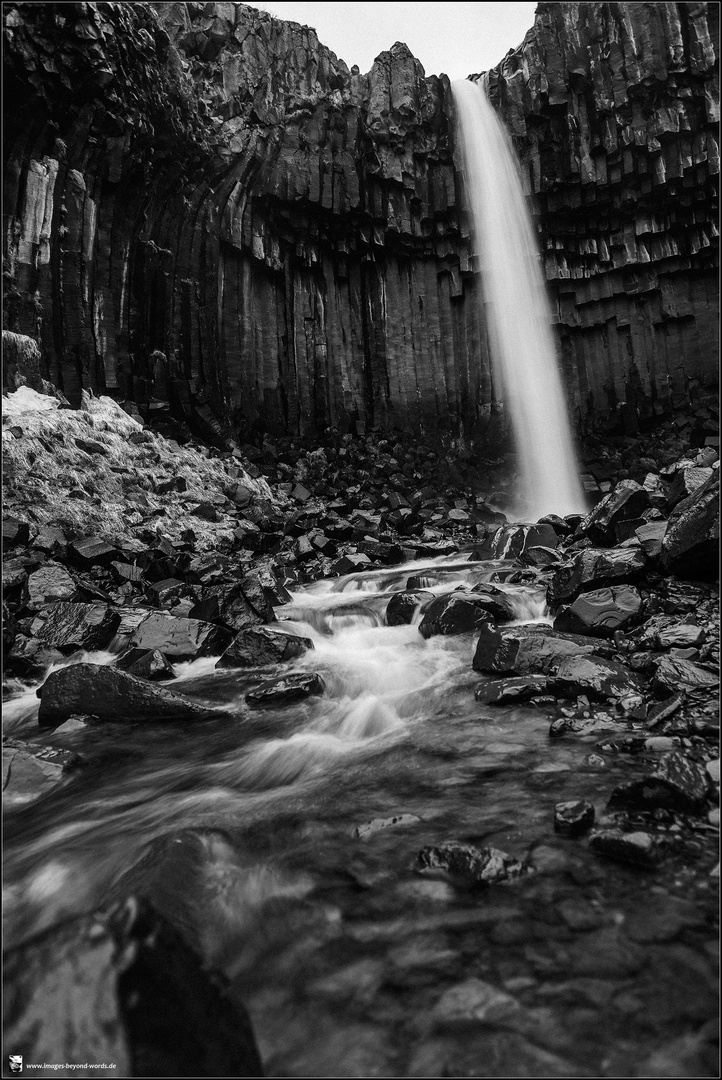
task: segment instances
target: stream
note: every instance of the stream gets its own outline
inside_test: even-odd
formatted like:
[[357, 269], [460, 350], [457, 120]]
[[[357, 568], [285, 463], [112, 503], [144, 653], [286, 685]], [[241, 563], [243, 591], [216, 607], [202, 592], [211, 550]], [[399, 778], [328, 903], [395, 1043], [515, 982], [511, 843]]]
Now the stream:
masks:
[[[594, 753], [602, 734], [550, 740], [551, 706], [481, 706], [473, 697], [481, 678], [470, 667], [476, 635], [421, 637], [417, 625], [387, 626], [384, 613], [390, 597], [410, 586], [437, 594], [486, 581], [507, 592], [519, 622], [547, 621], [543, 589], [507, 581], [510, 563], [465, 561], [460, 555], [314, 583], [293, 593], [291, 603], [276, 609], [279, 629], [313, 639], [314, 649], [291, 663], [290, 670], [319, 672], [326, 684], [325, 694], [282, 709], [251, 710], [244, 694], [280, 670], [215, 670], [216, 657], [180, 664], [171, 688], [219, 709], [218, 719], [187, 726], [87, 722], [39, 735], [35, 686], [5, 703], [5, 734], [78, 752], [85, 763], [64, 785], [31, 805], [5, 813], [5, 948], [129, 891], [145, 891], [211, 964], [240, 982], [268, 1076], [646, 1076], [697, 1075], [679, 1070], [708, 1044], [710, 1016], [716, 1016], [716, 893], [707, 878], [674, 861], [653, 873], [602, 861], [580, 840], [554, 833], [553, 808], [559, 801], [584, 798], [595, 805], [599, 822], [613, 786], [631, 779], [639, 767], [629, 756]], [[473, 890], [416, 869], [419, 849], [450, 840], [499, 848], [534, 868], [519, 879]], [[111, 664], [112, 653], [84, 653], [72, 659]]]

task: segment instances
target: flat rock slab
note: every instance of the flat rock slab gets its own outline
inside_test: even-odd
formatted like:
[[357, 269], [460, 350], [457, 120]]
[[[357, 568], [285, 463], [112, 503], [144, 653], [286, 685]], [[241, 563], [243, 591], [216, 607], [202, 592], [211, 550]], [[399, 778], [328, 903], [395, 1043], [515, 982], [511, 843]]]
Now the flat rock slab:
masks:
[[216, 664], [216, 668], [246, 668], [259, 667], [286, 662], [314, 648], [313, 640], [295, 635], [272, 631], [262, 627], [241, 631]]
[[365, 840], [381, 831], [420, 823], [422, 819], [414, 814], [406, 813], [402, 813], [392, 817], [380, 819], [374, 819], [362, 825], [356, 827], [353, 831], [354, 838]]
[[36, 612], [45, 606], [58, 601], [69, 601], [75, 598], [77, 591], [77, 584], [66, 569], [59, 563], [48, 562], [29, 575], [26, 582], [23, 597], [23, 606], [31, 612]]
[[526, 677], [513, 677], [497, 680], [492, 679], [480, 685], [475, 692], [475, 699], [483, 704], [504, 704], [527, 700], [537, 695], [546, 693], [548, 685], [548, 679], [544, 676], [528, 676]]
[[627, 584], [583, 593], [569, 606], [563, 606], [557, 614], [553, 624], [554, 630], [606, 638], [611, 638], [616, 631], [625, 629], [638, 619], [642, 608], [642, 599], [637, 589]]
[[[5, 954], [4, 1028], [9, 1047], [27, 1061], [113, 1063], [113, 1070], [90, 1070], [100, 1074], [126, 1076], [223, 1076], [262, 1077], [263, 1072], [250, 1021], [237, 993], [221, 975], [209, 972], [175, 929], [148, 904], [131, 898], [109, 911], [64, 923]], [[69, 1070], [59, 1075], [76, 1075]]]
[[124, 722], [185, 721], [218, 718], [218, 712], [113, 667], [93, 664], [77, 664], [67, 666], [51, 673], [38, 692], [41, 700], [38, 720], [41, 727], [57, 726], [74, 714], [86, 714], [96, 716], [100, 719]]
[[48, 605], [41, 610], [33, 621], [31, 628], [33, 635], [55, 648], [62, 650], [76, 650], [82, 648], [87, 650], [102, 649], [111, 640], [120, 622], [120, 615], [106, 604], [93, 604], [59, 602]]
[[553, 674], [562, 662], [568, 659], [599, 651], [599, 642], [592, 638], [566, 635], [553, 631], [546, 626], [518, 627], [511, 629], [498, 629], [494, 623], [482, 623], [472, 664], [474, 670], [487, 674], [529, 675], [536, 674]]
[[196, 619], [176, 617], [159, 613], [150, 615], [143, 619], [130, 636], [129, 646], [146, 650], [158, 650], [173, 660], [188, 660], [210, 655], [222, 653], [233, 638], [231, 632], [223, 627]]
[[621, 698], [639, 691], [642, 685], [636, 674], [617, 661], [591, 653], [580, 657], [566, 659], [558, 666], [553, 682], [555, 691], [562, 696], [572, 696], [578, 694], [586, 694], [596, 698]]
[[245, 695], [245, 702], [252, 708], [278, 708], [304, 700], [312, 696], [322, 694], [325, 689], [325, 683], [319, 674], [311, 672], [304, 672], [291, 674], [281, 678], [263, 683]]
[[423, 872], [440, 872], [461, 883], [468, 885], [487, 885], [519, 877], [529, 871], [529, 867], [501, 850], [492, 847], [486, 848], [477, 848], [471, 845], [453, 842], [424, 848], [417, 854], [416, 869]]
[[73, 752], [52, 747], [45, 747], [8, 738], [3, 741], [2, 755], [3, 759], [3, 804], [6, 809], [29, 804], [53, 789], [64, 780], [69, 772], [81, 763], [81, 759]]
[[665, 656], [658, 662], [652, 682], [653, 689], [659, 694], [672, 693], [681, 690], [687, 691], [713, 689], [719, 685], [719, 676], [696, 664], [691, 661], [671, 656]]

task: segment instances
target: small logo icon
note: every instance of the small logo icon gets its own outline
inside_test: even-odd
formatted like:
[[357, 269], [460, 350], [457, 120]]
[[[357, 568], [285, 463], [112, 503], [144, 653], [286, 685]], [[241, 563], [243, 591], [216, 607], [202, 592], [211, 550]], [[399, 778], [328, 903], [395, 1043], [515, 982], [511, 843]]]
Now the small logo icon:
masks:
[[22, 1072], [23, 1068], [23, 1057], [20, 1055], [9, 1055], [9, 1071], [14, 1074], [18, 1074]]

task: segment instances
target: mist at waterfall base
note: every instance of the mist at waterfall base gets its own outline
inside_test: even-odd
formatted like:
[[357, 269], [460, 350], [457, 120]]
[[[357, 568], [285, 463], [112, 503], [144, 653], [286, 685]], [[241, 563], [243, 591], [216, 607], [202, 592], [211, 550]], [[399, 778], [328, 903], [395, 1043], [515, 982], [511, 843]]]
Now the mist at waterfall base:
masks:
[[511, 421], [520, 483], [512, 504], [504, 509], [517, 520], [533, 520], [550, 513], [561, 515], [586, 512], [586, 508], [550, 320], [551, 314], [532, 221], [522, 187], [517, 160], [510, 138], [480, 84], [463, 80], [452, 82], [472, 223], [472, 236], [480, 261], [485, 319], [487, 323], [496, 396], [501, 397]]

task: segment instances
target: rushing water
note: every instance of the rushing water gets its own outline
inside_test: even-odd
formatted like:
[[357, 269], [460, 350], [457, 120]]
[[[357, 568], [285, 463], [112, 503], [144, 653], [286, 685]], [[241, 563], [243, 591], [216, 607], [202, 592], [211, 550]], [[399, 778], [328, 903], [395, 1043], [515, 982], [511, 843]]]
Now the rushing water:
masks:
[[546, 513], [566, 514], [584, 512], [585, 504], [560, 375], [554, 337], [550, 323], [551, 314], [532, 221], [522, 187], [517, 160], [509, 135], [488, 100], [482, 85], [463, 79], [452, 84], [459, 125], [473, 229], [480, 260], [485, 319], [488, 327], [494, 373], [509, 414], [517, 452], [520, 479], [519, 504], [510, 511], [517, 520], [533, 520]]
[[[181, 665], [173, 688], [219, 708], [218, 719], [191, 725], [92, 723], [66, 734], [37, 732], [34, 689], [21, 692], [5, 706], [6, 729], [14, 737], [76, 750], [88, 764], [61, 788], [5, 816], [5, 946], [129, 891], [147, 891], [209, 961], [240, 982], [269, 1076], [425, 1076], [696, 1075], [643, 1070], [676, 1039], [693, 1052], [698, 1031], [714, 1013], [714, 960], [709, 948], [716, 902], [708, 883], [679, 869], [659, 877], [600, 863], [583, 842], [561, 838], [552, 831], [553, 805], [563, 799], [586, 798], [602, 808], [613, 785], [629, 777], [630, 761], [611, 757], [603, 770], [586, 762], [595, 739], [549, 740], [550, 715], [542, 708], [481, 707], [474, 699], [473, 636], [421, 638], [416, 625], [387, 627], [384, 616], [389, 597], [413, 583], [437, 593], [486, 581], [509, 593], [521, 621], [545, 620], [543, 592], [531, 584], [509, 583], [509, 563], [465, 561], [464, 555], [317, 583], [295, 593], [291, 604], [276, 609], [283, 629], [312, 638], [315, 648], [291, 666], [323, 675], [327, 692], [299, 706], [253, 712], [243, 700], [249, 687], [281, 671], [215, 671], [213, 658]], [[416, 872], [414, 859], [421, 847], [451, 839], [499, 847], [517, 858], [530, 858], [536, 871], [516, 881], [473, 892]], [[356, 834], [368, 822], [395, 818], [397, 822]], [[113, 656], [93, 654], [94, 662], [113, 662]]]

